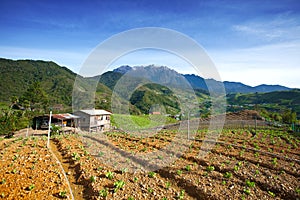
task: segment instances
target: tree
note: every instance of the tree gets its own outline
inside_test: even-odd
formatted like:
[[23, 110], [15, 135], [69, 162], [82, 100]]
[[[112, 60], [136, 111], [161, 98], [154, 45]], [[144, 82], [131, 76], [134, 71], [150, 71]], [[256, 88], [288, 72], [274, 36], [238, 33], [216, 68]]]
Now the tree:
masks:
[[33, 111], [37, 111], [41, 112], [42, 111], [46, 112], [48, 107], [49, 107], [49, 99], [45, 91], [41, 85], [40, 82], [33, 82], [35, 83], [31, 84], [27, 90], [20, 99], [21, 104], [26, 108], [28, 108]]
[[13, 107], [13, 105], [19, 102], [19, 100], [17, 96], [12, 96], [10, 99], [11, 103], [11, 107]]
[[296, 112], [292, 112], [291, 110], [285, 110], [282, 116], [282, 121], [285, 123], [291, 124], [292, 123], [296, 123], [297, 119], [297, 115]]
[[28, 117], [24, 115], [24, 111], [22, 110], [17, 110], [10, 107], [8, 107], [8, 108], [0, 110], [0, 135], [5, 134], [10, 134], [10, 133], [23, 128], [27, 127], [28, 123], [29, 123], [29, 119]]

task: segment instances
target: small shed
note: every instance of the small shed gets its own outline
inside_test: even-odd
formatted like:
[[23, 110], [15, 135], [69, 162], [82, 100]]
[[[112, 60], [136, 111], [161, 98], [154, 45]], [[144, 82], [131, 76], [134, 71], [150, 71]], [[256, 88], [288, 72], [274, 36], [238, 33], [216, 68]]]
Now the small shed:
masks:
[[[62, 113], [64, 114], [52, 114], [51, 120], [51, 124], [54, 125], [64, 127], [77, 127], [76, 120], [78, 121], [79, 116], [67, 113]], [[49, 123], [49, 116], [48, 114], [46, 115], [38, 116], [33, 119], [33, 129], [48, 129]]]
[[99, 109], [87, 109], [85, 110], [80, 110], [73, 113], [78, 116], [79, 116], [78, 123], [78, 127], [83, 130], [89, 131], [90, 132], [94, 131], [96, 132], [101, 131], [105, 131], [110, 130], [111, 125], [110, 122], [110, 118], [112, 113], [105, 110]]

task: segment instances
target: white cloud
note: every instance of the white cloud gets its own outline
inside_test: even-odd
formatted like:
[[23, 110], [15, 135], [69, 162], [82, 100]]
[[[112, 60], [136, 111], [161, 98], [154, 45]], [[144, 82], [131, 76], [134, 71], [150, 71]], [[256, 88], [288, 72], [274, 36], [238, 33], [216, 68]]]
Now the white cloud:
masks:
[[232, 26], [233, 30], [245, 36], [246, 37], [250, 37], [250, 39], [258, 39], [261, 41], [288, 41], [298, 39], [300, 39], [300, 27], [299, 20], [289, 14], [291, 13], [285, 13], [276, 16], [272, 19], [265, 19], [261, 20], [255, 19], [251, 21], [245, 23], [234, 25]]
[[243, 49], [238, 49], [226, 51], [217, 51], [211, 52], [212, 57], [214, 60], [223, 80], [232, 81], [238, 81], [253, 86], [260, 84], [279, 84], [287, 86], [300, 88], [300, 82], [299, 78], [300, 70], [300, 59], [299, 55], [300, 49], [300, 41], [294, 41], [296, 42], [291, 42], [268, 45], [253, 48]]

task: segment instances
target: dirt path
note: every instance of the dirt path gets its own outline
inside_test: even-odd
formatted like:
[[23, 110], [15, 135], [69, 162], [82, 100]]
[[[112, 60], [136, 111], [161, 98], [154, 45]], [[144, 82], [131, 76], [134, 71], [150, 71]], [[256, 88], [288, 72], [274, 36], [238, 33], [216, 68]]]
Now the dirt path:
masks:
[[78, 183], [77, 182], [77, 176], [75, 168], [75, 166], [71, 165], [69, 162], [69, 160], [63, 157], [60, 151], [59, 151], [55, 142], [51, 141], [50, 143], [50, 147], [52, 151], [56, 156], [60, 162], [63, 168], [66, 173], [73, 195], [74, 199], [77, 200], [83, 200], [84, 198], [84, 190], [85, 190], [84, 186]]

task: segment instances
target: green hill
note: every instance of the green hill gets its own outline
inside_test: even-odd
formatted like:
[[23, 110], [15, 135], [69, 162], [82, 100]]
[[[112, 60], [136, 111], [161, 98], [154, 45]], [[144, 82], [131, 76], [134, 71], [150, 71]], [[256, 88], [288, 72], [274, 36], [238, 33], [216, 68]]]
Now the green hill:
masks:
[[[70, 110], [72, 105], [72, 95], [74, 83], [77, 76], [78, 75], [65, 67], [62, 67], [53, 62], [28, 60], [20, 60], [0, 59], [0, 76], [1, 80], [0, 85], [0, 101], [10, 105], [12, 97], [21, 98], [32, 85], [38, 82], [41, 88], [45, 93], [49, 99], [49, 108], [50, 108], [57, 104], [62, 104], [66, 110]], [[149, 84], [138, 89], [130, 100], [130, 112], [136, 114], [145, 114], [149, 112], [149, 108], [147, 111], [147, 105], [151, 105], [154, 103], [162, 103], [167, 106], [167, 110], [173, 113], [179, 111], [176, 102], [176, 98], [171, 95], [166, 95], [166, 93], [156, 94], [158, 92], [166, 91], [166, 88], [156, 86]], [[94, 103], [96, 108], [111, 110], [111, 98], [115, 84], [122, 76], [122, 74], [115, 72], [107, 72], [99, 77], [85, 78], [78, 76], [77, 80], [80, 82], [80, 89], [83, 95], [81, 100], [85, 101], [87, 97], [84, 95], [84, 91], [92, 90], [93, 81], [98, 80]], [[128, 99], [125, 92], [124, 94], [120, 94], [115, 97], [114, 102], [119, 105], [127, 103], [125, 99]], [[144, 79], [131, 77], [131, 82], [144, 82]], [[121, 87], [126, 91], [130, 85], [128, 81], [128, 85], [122, 85]]]
[[[131, 104], [135, 106], [143, 113], [148, 114], [151, 109], [154, 105], [160, 105], [164, 107], [166, 113], [174, 115], [179, 113], [180, 112], [180, 108], [178, 100], [171, 90], [164, 86], [162, 86], [158, 84], [146, 84], [135, 90], [130, 99]], [[159, 108], [155, 108], [158, 109], [159, 111]]]
[[[11, 101], [11, 97], [16, 97], [21, 98], [32, 85], [38, 82], [43, 90], [44, 90], [49, 99], [49, 108], [57, 104], [62, 104], [65, 109], [70, 110], [72, 103], [72, 95], [74, 83], [77, 74], [65, 67], [62, 67], [53, 62], [28, 60], [17, 60], [17, 61], [6, 59], [0, 59], [0, 101], [10, 105]], [[98, 83], [96, 94], [96, 105], [100, 105], [104, 108], [108, 107], [102, 103], [105, 102], [110, 102], [111, 91], [108, 87], [101, 83]], [[81, 88], [84, 90], [90, 90], [92, 80], [78, 76]]]
[[0, 59], [0, 102], [10, 102], [10, 98], [13, 96], [21, 97], [29, 87], [29, 86], [35, 82], [40, 82], [45, 91], [48, 95], [50, 99], [51, 104], [58, 104], [71, 105], [72, 99], [72, 89], [76, 74], [64, 67], [59, 67], [56, 63], [43, 61], [21, 60], [16, 61], [5, 59]]
[[241, 93], [234, 94], [231, 94], [227, 95], [227, 102], [232, 108], [234, 112], [237, 109], [253, 108], [256, 107], [262, 108], [272, 112], [278, 112], [283, 113], [285, 110], [290, 109], [298, 114], [298, 117], [300, 117], [300, 89], [292, 89], [294, 90], [284, 91], [279, 91], [264, 93], [239, 94]]
[[[180, 100], [187, 102], [192, 99], [190, 90], [186, 89], [184, 84], [179, 84], [178, 75], [175, 71], [170, 70], [166, 68], [159, 68], [158, 74], [164, 74], [163, 76], [168, 78], [164, 83], [163, 79], [164, 80], [161, 76], [159, 81], [163, 84], [153, 83], [156, 74], [153, 68], [147, 67], [149, 68], [142, 69], [141, 74], [139, 70], [135, 70], [136, 73], [122, 74], [118, 71], [110, 71], [105, 73], [100, 76], [94, 77], [94, 80], [98, 80], [104, 84], [112, 90], [117, 94], [124, 99], [128, 99], [131, 105], [130, 112], [133, 113], [144, 114], [148, 114], [153, 106], [158, 106], [159, 105], [164, 107], [166, 114], [175, 115], [181, 113], [180, 106]], [[208, 92], [200, 89], [196, 89], [195, 91], [196, 102], [203, 102], [209, 100]], [[138, 112], [134, 111], [133, 108], [137, 108]], [[171, 81], [176, 80], [175, 84]], [[202, 106], [201, 110], [205, 110]], [[147, 75], [147, 71], [152, 71], [148, 73]], [[179, 85], [181, 86], [179, 87], [175, 87]], [[178, 96], [180, 99], [179, 101]]]

